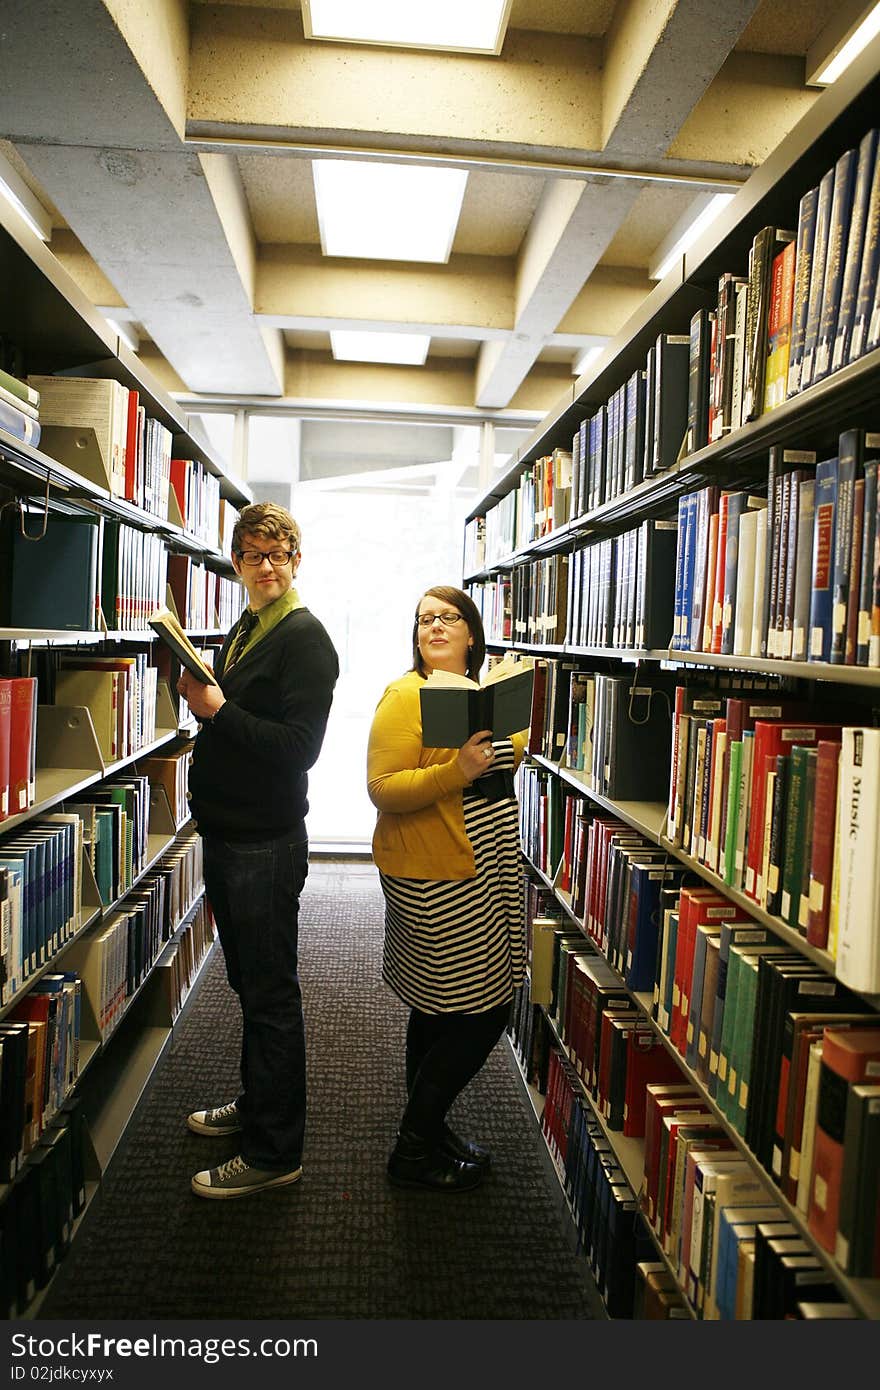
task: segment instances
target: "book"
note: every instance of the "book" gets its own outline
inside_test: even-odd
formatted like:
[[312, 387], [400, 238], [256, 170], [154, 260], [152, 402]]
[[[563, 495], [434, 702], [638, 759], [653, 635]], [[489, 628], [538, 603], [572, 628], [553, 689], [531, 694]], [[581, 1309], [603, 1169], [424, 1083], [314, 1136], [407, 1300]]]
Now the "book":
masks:
[[103, 524], [101, 517], [49, 513], [45, 533], [39, 541], [26, 539], [17, 524], [3, 533], [12, 546], [7, 552], [11, 568], [4, 598], [5, 620], [10, 627], [72, 631], [94, 631], [100, 627], [100, 583]]
[[166, 607], [152, 611], [148, 619], [149, 626], [156, 632], [186, 669], [204, 684], [216, 684], [216, 679], [211, 669], [193, 645], [175, 617]]
[[503, 738], [530, 728], [534, 679], [532, 662], [527, 659], [519, 662], [505, 661], [490, 669], [482, 684], [467, 677], [444, 671], [433, 671], [420, 690], [423, 744], [427, 747], [460, 748], [475, 732], [490, 728], [495, 737]]
[[847, 1089], [849, 1084], [873, 1079], [880, 1069], [880, 1029], [876, 1025], [880, 1020], [874, 1020], [874, 1026], [858, 1029], [836, 1030], [832, 1027], [826, 1029], [823, 1038], [818, 1097], [818, 1104], [808, 1216], [809, 1229], [823, 1248], [831, 1252], [835, 1250], [843, 1168]]
[[850, 360], [850, 352], [860, 286], [859, 281], [863, 258], [872, 182], [876, 168], [878, 131], [871, 128], [863, 137], [859, 144], [853, 196], [852, 215], [846, 240], [846, 250], [840, 296], [840, 301], [830, 369], [836, 371]]
[[795, 236], [794, 232], [770, 226], [759, 230], [750, 249], [746, 317], [745, 363], [743, 381], [743, 422], [759, 417], [764, 407], [764, 393], [767, 357], [769, 309], [773, 260]]
[[814, 522], [811, 569], [811, 591], [808, 660], [826, 662], [830, 661], [832, 636], [834, 561], [838, 492], [838, 458], [820, 461], [816, 468], [814, 503]]
[[847, 1088], [843, 1141], [843, 1162], [838, 1210], [838, 1223], [834, 1251], [836, 1262], [852, 1277], [877, 1278], [880, 1273], [880, 1084], [875, 1080], [865, 1083], [850, 1083]]
[[870, 332], [877, 280], [878, 261], [880, 257], [880, 142], [875, 149], [874, 165], [871, 177], [856, 300], [855, 313], [847, 360], [851, 362], [856, 360], [865, 352]]
[[819, 183], [813, 249], [810, 264], [809, 286], [804, 331], [803, 347], [797, 389], [802, 390], [811, 385], [822, 310], [825, 272], [828, 244], [832, 202], [835, 180], [835, 166], [826, 171]]
[[845, 822], [846, 833], [841, 835], [839, 855], [840, 881], [835, 971], [839, 979], [853, 990], [880, 994], [880, 729], [843, 727], [838, 783], [838, 822]]
[[802, 196], [799, 205], [796, 242], [792, 320], [786, 397], [796, 394], [800, 388], [800, 376], [805, 334], [819, 189], [818, 184]]
[[849, 149], [841, 155], [835, 166], [819, 324], [811, 382], [815, 382], [825, 377], [830, 371], [840, 308], [847, 242], [854, 231], [852, 224], [852, 204], [857, 162], [857, 150]]

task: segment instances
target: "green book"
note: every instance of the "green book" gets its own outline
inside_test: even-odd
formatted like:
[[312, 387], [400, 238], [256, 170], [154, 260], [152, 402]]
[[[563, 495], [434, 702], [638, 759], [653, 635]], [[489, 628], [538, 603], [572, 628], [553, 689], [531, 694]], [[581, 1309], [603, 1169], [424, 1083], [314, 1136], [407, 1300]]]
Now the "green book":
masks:
[[812, 854], [812, 809], [808, 792], [808, 766], [810, 749], [801, 744], [795, 744], [791, 751], [791, 775], [788, 779], [788, 824], [785, 839], [785, 860], [783, 868], [783, 893], [780, 900], [780, 917], [797, 931], [798, 914], [801, 909], [801, 885], [804, 880], [804, 864], [809, 877], [809, 865]]
[[114, 894], [113, 890], [114, 878], [113, 868], [114, 862], [114, 817], [108, 810], [97, 808], [95, 815], [95, 850], [94, 869], [98, 888], [102, 903], [106, 906], [113, 900]]
[[738, 981], [743, 952], [731, 944], [728, 952], [723, 1018], [718, 1052], [717, 1081], [715, 1100], [719, 1108], [728, 1119], [732, 1118], [731, 1075], [731, 1065], [733, 1054], [733, 1040], [737, 1010]]
[[740, 775], [743, 745], [742, 740], [734, 740], [729, 747], [729, 772], [725, 843], [724, 847], [723, 874], [724, 882], [729, 885], [733, 885], [736, 865], [737, 826], [741, 801]]
[[754, 1023], [758, 973], [758, 957], [754, 955], [744, 955], [740, 971], [733, 1048], [734, 1062], [731, 1069], [736, 1071], [735, 1093], [731, 1098], [731, 1107], [728, 1113], [738, 1133], [742, 1135], [744, 1130], [753, 1052]]

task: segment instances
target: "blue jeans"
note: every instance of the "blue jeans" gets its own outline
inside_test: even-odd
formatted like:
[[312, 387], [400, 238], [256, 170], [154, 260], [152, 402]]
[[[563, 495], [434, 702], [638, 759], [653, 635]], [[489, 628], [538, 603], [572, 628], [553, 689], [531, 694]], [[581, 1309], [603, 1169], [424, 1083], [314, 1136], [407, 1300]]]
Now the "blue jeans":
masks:
[[287, 1172], [301, 1165], [306, 1112], [305, 1033], [297, 961], [299, 899], [308, 871], [308, 844], [300, 837], [253, 843], [231, 842], [204, 835], [204, 880], [223, 951], [229, 984], [239, 997], [243, 1019], [241, 1058], [241, 1092], [237, 1102], [242, 1123], [241, 1155], [253, 1167]]

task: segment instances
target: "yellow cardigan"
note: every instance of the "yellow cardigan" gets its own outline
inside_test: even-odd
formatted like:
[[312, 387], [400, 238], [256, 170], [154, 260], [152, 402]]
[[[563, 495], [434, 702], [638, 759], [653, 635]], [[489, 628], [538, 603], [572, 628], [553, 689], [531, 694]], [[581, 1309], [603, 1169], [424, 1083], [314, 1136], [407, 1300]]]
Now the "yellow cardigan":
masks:
[[[379, 812], [373, 839], [373, 858], [378, 868], [389, 875], [408, 878], [464, 879], [476, 875], [473, 850], [465, 830], [462, 791], [468, 784], [457, 763], [458, 749], [425, 748], [422, 744], [419, 690], [425, 679], [416, 671], [410, 671], [387, 687], [374, 714], [368, 746], [368, 794]], [[513, 735], [515, 766], [521, 761], [527, 734]]]

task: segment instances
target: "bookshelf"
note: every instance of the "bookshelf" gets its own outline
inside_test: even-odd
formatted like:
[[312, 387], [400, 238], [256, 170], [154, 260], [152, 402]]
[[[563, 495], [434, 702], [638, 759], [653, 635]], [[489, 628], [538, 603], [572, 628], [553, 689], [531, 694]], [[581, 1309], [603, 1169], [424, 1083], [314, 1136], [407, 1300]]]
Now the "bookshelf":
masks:
[[[826, 90], [760, 169], [756, 170], [718, 221], [653, 290], [622, 330], [522, 446], [506, 472], [472, 508], [465, 526], [477, 526], [518, 487], [531, 467], [556, 451], [576, 451], [577, 434], [644, 365], [660, 334], [687, 335], [696, 311], [714, 308], [722, 274], [746, 275], [751, 247], [762, 226], [797, 228], [799, 200], [848, 149], [855, 149], [876, 121], [880, 88], [880, 41], [874, 41], [836, 84]], [[880, 348], [876, 348], [704, 446], [680, 455], [672, 466], [590, 508], [569, 507], [574, 514], [550, 532], [488, 562], [465, 564], [464, 585], [473, 589], [503, 578], [541, 555], [573, 556], [584, 543], [613, 538], [646, 519], [674, 519], [681, 498], [704, 488], [766, 490], [770, 450], [813, 450], [816, 461], [837, 455], [841, 431], [858, 427], [873, 432], [879, 427]], [[676, 649], [671, 638], [666, 650], [532, 642], [508, 631], [491, 635], [487, 647], [576, 664], [577, 669], [613, 672], [669, 690], [671, 683], [717, 682], [728, 676], [767, 679], [776, 700], [797, 698], [823, 708], [845, 710], [839, 721], [876, 726], [880, 698], [880, 667]], [[590, 775], [548, 757], [534, 747], [528, 762], [595, 813], [612, 815], [666, 855], [663, 864], [678, 866], [770, 931], [772, 939], [833, 980], [837, 961], [830, 951], [810, 943], [800, 931], [675, 842], [667, 828], [667, 804], [616, 800], [596, 790]], [[814, 1234], [804, 1210], [788, 1201], [756, 1154], [655, 1019], [652, 996], [626, 987], [624, 974], [617, 971], [621, 986], [740, 1156], [752, 1168], [846, 1301], [865, 1319], [880, 1319], [880, 1279], [849, 1276]], [[591, 947], [601, 954], [568, 894], [558, 888], [555, 863], [538, 865], [525, 856], [531, 874], [553, 898], [565, 922], [576, 924]], [[636, 1194], [642, 1179], [641, 1159], [593, 1106], [597, 1120]], [[880, 995], [855, 991], [867, 1017], [880, 1007]], [[553, 1046], [567, 1058], [568, 1046], [544, 1011]], [[474, 555], [472, 530], [464, 554]]]
[[[14, 987], [3, 986], [0, 1019], [4, 1056], [21, 1010], [64, 972], [81, 974], [75, 1024], [68, 1027], [66, 1044], [77, 1057], [58, 1078], [56, 1093], [10, 1155], [10, 1180], [0, 1183], [0, 1245], [8, 1252], [18, 1247], [18, 1264], [9, 1254], [0, 1267], [0, 1292], [5, 1316], [34, 1317], [57, 1262], [76, 1232], [149, 1080], [198, 984], [213, 944], [213, 928], [201, 884], [199, 843], [187, 823], [177, 824], [162, 783], [150, 782], [139, 864], [119, 870], [119, 889], [102, 899], [86, 842], [64, 865], [70, 881], [81, 884], [81, 904], [39, 949], [36, 963], [24, 964]], [[108, 756], [96, 732], [95, 711], [87, 705], [51, 704], [55, 674], [64, 662], [97, 656], [113, 661], [132, 656], [148, 669], [165, 655], [143, 613], [143, 626], [22, 627], [0, 626], [0, 678], [35, 677], [37, 685], [31, 803], [0, 820], [0, 854], [46, 832], [34, 828], [86, 801], [126, 779], [148, 784], [140, 763], [151, 754], [186, 751], [193, 722], [181, 721], [170, 668], [155, 684], [155, 722], [138, 724], [121, 756]], [[116, 380], [138, 395], [147, 415], [168, 430], [173, 455], [197, 462], [226, 504], [237, 509], [253, 499], [248, 489], [189, 427], [188, 418], [96, 310], [44, 245], [9, 206], [0, 207], [0, 276], [5, 290], [1, 332], [20, 351], [20, 376], [57, 374]], [[0, 429], [0, 508], [26, 511], [33, 534], [56, 516], [85, 518], [101, 529], [117, 523], [157, 553], [186, 556], [221, 577], [233, 576], [232, 565], [216, 544], [186, 528], [170, 486], [168, 515], [160, 515], [110, 492], [93, 431], [45, 426], [37, 448]], [[84, 969], [70, 965], [115, 923], [135, 941], [111, 1027], [98, 1017], [102, 1006]], [[39, 1205], [55, 1183], [72, 1194], [65, 1218], [47, 1225]], [[206, 644], [223, 636], [209, 617], [193, 636]], [[48, 1181], [49, 1152], [64, 1155]], [[4, 1088], [13, 1078], [12, 1065], [1, 1074]], [[135, 591], [152, 607], [145, 584]]]

